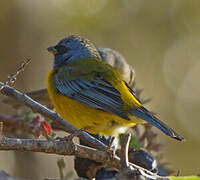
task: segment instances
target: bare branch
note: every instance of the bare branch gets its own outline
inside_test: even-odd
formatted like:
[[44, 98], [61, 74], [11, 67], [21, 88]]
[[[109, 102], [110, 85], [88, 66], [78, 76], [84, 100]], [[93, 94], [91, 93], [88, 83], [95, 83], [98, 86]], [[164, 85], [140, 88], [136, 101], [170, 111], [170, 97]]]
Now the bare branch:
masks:
[[[1, 93], [5, 95], [13, 98], [29, 107], [34, 111], [32, 112], [37, 112], [57, 122], [63, 126], [63, 130], [70, 133], [73, 133], [77, 131], [77, 129], [64, 120], [55, 112], [36, 102], [26, 95], [6, 85], [3, 84], [5, 83], [0, 82], [0, 84]], [[87, 133], [85, 132], [83, 132], [79, 134], [79, 137], [84, 141], [91, 145], [93, 147], [102, 150], [106, 150], [106, 146], [101, 142], [91, 136]], [[2, 86], [5, 88], [1, 88]]]
[[[0, 151], [5, 150], [27, 151], [38, 152], [53, 154], [64, 155], [69, 155], [78, 157], [83, 158], [87, 158], [94, 161], [104, 163], [102, 164], [107, 164], [108, 166], [113, 167], [119, 170], [121, 169], [121, 162], [118, 156], [111, 157], [108, 153], [104, 151], [100, 151], [92, 148], [80, 145], [77, 144], [72, 141], [57, 141], [41, 140], [25, 139], [3, 138], [1, 139], [0, 140]], [[167, 178], [165, 177], [161, 177], [143, 168], [138, 166], [131, 163], [129, 163], [130, 168], [128, 168], [129, 173], [130, 172], [135, 173], [135, 169], [136, 170], [145, 177], [148, 177], [154, 179], [158, 178], [165, 179]]]
[[12, 74], [8, 76], [7, 80], [4, 82], [4, 86], [1, 86], [0, 88], [0, 92], [4, 87], [5, 85], [12, 84], [16, 81], [17, 76], [23, 71], [24, 71], [25, 68], [31, 61], [30, 57], [28, 60], [27, 58], [27, 60], [22, 62], [20, 66], [15, 73]]
[[86, 158], [107, 164], [118, 169], [120, 169], [120, 162], [119, 158], [111, 158], [108, 153], [101, 151], [88, 147], [80, 145], [77, 144], [71, 141], [56, 141], [28, 139], [21, 139], [7, 138], [3, 138], [1, 139], [0, 140], [0, 150], [8, 150], [25, 151], [40, 152], [52, 154], [65, 155], [72, 155], [83, 158]]

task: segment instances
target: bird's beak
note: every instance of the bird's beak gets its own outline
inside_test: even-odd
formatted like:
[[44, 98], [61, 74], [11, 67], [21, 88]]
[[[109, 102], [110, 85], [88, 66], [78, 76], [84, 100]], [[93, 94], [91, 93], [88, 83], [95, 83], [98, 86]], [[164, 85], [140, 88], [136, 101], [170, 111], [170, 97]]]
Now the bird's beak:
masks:
[[46, 49], [51, 53], [55, 55], [57, 54], [57, 50], [56, 50], [55, 46], [51, 46]]

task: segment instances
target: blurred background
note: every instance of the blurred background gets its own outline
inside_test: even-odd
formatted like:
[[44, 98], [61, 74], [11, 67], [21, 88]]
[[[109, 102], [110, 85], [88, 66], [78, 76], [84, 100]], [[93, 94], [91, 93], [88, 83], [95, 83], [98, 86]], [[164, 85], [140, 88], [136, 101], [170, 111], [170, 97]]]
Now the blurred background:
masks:
[[[9, 0], [1, 2], [0, 10], [0, 81], [4, 81], [10, 73], [14, 72], [22, 60], [30, 57], [33, 61], [20, 76], [15, 84], [16, 88], [23, 92], [44, 88], [46, 74], [51, 68], [54, 57], [45, 50], [48, 46], [56, 44], [60, 39], [71, 34], [78, 34], [91, 40], [98, 47], [108, 47], [119, 51], [134, 68], [136, 72], [136, 87], [144, 89], [142, 96], [144, 98], [152, 98], [152, 102], [147, 105], [149, 109], [157, 113], [159, 118], [175, 129], [186, 138], [186, 142], [178, 142], [165, 136], [159, 132], [158, 138], [164, 145], [164, 160], [176, 171], [180, 170], [180, 175], [200, 174], [199, 164], [200, 158], [199, 154], [200, 150], [199, 130], [200, 124], [199, 118], [200, 110], [200, 85], [199, 81], [200, 71], [200, 0], [170, 0], [166, 1], [156, 0], [103, 0], [99, 1], [89, 0], [61, 0], [57, 1], [51, 0], [42, 1], [38, 0], [31, 1], [23, 0]], [[0, 152], [0, 169], [5, 170], [12, 175], [32, 179], [37, 179], [47, 177], [58, 177], [58, 169], [56, 163], [58, 156], [35, 153]], [[11, 107], [0, 103], [0, 113], [17, 114]], [[72, 158], [67, 159], [67, 165], [70, 173], [73, 168]], [[0, 99], [4, 98], [1, 94]]]

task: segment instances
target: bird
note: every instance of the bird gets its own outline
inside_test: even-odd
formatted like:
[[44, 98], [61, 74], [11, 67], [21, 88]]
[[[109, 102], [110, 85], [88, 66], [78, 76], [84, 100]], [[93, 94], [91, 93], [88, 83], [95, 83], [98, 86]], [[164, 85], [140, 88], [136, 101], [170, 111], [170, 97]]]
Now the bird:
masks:
[[[113, 66], [120, 74], [123, 80], [127, 82], [131, 88], [135, 86], [135, 76], [136, 76], [134, 68], [129, 64], [127, 62], [123, 56], [118, 52], [117, 51], [110, 48], [101, 47], [97, 48], [97, 49], [101, 57], [101, 61], [102, 60]], [[52, 109], [53, 107], [50, 101], [48, 94], [47, 89], [37, 89], [39, 90], [34, 90], [24, 93], [36, 101]], [[21, 104], [16, 100], [12, 98], [8, 97], [7, 97], [2, 100], [3, 103], [12, 105], [13, 108], [22, 110], [26, 109], [26, 106], [22, 104]], [[137, 96], [139, 96], [141, 91], [141, 90], [135, 89]], [[143, 103], [147, 101], [148, 103], [150, 99], [146, 99], [148, 100], [143, 101]]]
[[89, 40], [78, 35], [71, 35], [64, 38], [58, 42], [55, 46], [51, 46], [46, 49], [53, 54], [54, 58], [53, 68], [47, 73], [46, 82], [47, 90], [51, 101], [57, 113], [65, 120], [78, 129], [86, 128], [86, 131], [90, 133], [102, 135], [106, 137], [110, 136], [114, 137], [119, 135], [121, 133], [125, 133], [129, 128], [139, 124], [148, 123], [156, 127], [165, 134], [177, 140], [181, 141], [185, 139], [163, 122], [160, 120], [152, 113], [143, 106], [140, 100], [136, 95], [134, 90], [123, 80], [119, 72], [109, 64], [103, 61], [95, 45]]
[[135, 84], [135, 78], [136, 76], [134, 68], [129, 64], [128, 64], [123, 56], [118, 52], [117, 51], [110, 48], [105, 48], [99, 47], [97, 49], [101, 57], [101, 61], [102, 60], [106, 62], [115, 68], [120, 74], [122, 79], [128, 83], [130, 87], [133, 87]]

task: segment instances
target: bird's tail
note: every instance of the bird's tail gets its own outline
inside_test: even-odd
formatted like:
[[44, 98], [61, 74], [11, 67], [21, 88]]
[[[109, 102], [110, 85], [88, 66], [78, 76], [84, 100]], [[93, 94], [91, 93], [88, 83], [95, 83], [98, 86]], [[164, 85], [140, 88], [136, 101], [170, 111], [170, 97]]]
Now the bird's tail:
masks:
[[172, 129], [164, 123], [157, 118], [150, 112], [145, 108], [142, 106], [138, 108], [133, 110], [131, 113], [132, 115], [140, 118], [152, 125], [156, 127], [161, 130], [161, 131], [167, 135], [180, 141], [182, 141], [185, 139], [182, 136], [177, 133]]

